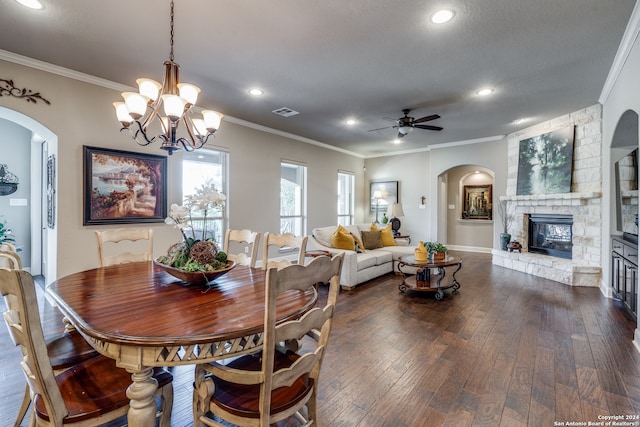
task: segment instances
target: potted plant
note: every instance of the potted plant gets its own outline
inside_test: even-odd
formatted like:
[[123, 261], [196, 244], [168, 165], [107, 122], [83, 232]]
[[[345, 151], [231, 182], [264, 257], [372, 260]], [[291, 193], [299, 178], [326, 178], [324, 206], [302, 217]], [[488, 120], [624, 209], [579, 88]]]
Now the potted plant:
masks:
[[513, 213], [509, 209], [507, 200], [500, 200], [498, 207], [498, 211], [501, 223], [502, 228], [502, 232], [500, 234], [500, 239], [501, 249], [505, 251], [507, 250], [507, 246], [511, 240], [511, 236], [509, 233], [509, 227], [510, 227], [514, 217]]
[[[171, 246], [165, 256], [158, 257], [155, 264], [160, 264], [169, 273], [189, 283], [205, 283], [233, 268], [235, 263], [227, 260], [227, 256], [225, 252], [219, 250], [213, 238], [207, 237], [207, 215], [210, 211], [222, 208], [226, 199], [225, 195], [215, 190], [214, 184], [203, 184], [194, 194], [185, 197], [185, 203], [181, 206], [176, 204], [172, 204], [169, 217], [165, 219], [165, 223], [172, 225], [179, 229], [183, 237], [182, 241]], [[193, 213], [197, 211], [202, 212], [202, 219], [203, 227], [201, 235], [197, 235], [193, 225], [194, 218]]]
[[6, 223], [5, 221], [0, 219], [0, 245], [4, 243], [9, 243], [15, 246], [16, 242], [15, 238], [13, 235], [11, 230], [6, 227]]
[[446, 246], [440, 243], [436, 242], [421, 242], [422, 245], [427, 249], [428, 253], [428, 257], [430, 261], [440, 261], [445, 259], [447, 250]]

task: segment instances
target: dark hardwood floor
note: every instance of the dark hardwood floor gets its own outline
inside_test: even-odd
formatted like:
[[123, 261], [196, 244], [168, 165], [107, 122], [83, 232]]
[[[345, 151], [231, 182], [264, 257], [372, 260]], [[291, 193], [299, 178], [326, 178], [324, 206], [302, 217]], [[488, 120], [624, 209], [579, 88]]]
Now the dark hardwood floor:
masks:
[[[640, 356], [632, 344], [635, 325], [616, 301], [604, 298], [597, 288], [572, 287], [491, 265], [491, 255], [459, 252], [464, 264], [457, 277], [462, 286], [458, 295], [449, 294], [440, 302], [430, 297], [402, 295], [398, 290], [399, 277], [390, 274], [340, 294], [332, 335], [321, 373], [319, 406], [321, 426], [371, 427], [376, 426], [555, 426], [554, 422], [596, 422], [609, 415], [640, 415]], [[22, 395], [24, 380], [19, 367], [19, 352], [11, 342], [4, 326], [0, 327], [0, 424], [11, 425]], [[191, 411], [192, 366], [175, 368], [175, 399], [172, 421], [173, 426], [192, 426]], [[45, 331], [52, 332], [60, 328], [60, 315], [44, 300], [41, 304]], [[298, 425], [292, 421], [281, 424], [288, 427]], [[326, 289], [321, 289], [321, 300], [326, 294]]]

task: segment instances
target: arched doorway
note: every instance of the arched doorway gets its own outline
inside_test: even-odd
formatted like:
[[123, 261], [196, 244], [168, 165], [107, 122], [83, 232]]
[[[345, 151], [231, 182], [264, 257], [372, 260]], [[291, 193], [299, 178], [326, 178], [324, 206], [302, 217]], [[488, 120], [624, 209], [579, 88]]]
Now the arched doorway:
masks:
[[[47, 159], [52, 159], [53, 173], [57, 168], [58, 137], [52, 131], [37, 121], [19, 112], [0, 106], [0, 118], [19, 125], [31, 132], [30, 142], [31, 146], [31, 188], [29, 204], [31, 237], [30, 242], [31, 253], [30, 260], [27, 261], [32, 274], [45, 276], [46, 285], [56, 279], [57, 272], [57, 221], [57, 211], [53, 208], [53, 216], [50, 227], [47, 220], [47, 204], [45, 188], [47, 176]], [[57, 195], [54, 191], [49, 195], [53, 206], [57, 206]], [[53, 188], [57, 188], [57, 177], [54, 172], [50, 177], [53, 181]]]

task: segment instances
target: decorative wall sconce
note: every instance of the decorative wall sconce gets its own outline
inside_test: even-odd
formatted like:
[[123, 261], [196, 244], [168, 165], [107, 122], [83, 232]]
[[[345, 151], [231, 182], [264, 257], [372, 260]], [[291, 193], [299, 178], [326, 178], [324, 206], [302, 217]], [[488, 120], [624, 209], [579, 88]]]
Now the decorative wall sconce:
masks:
[[17, 190], [19, 181], [17, 176], [10, 172], [9, 172], [6, 164], [0, 164], [0, 196], [5, 196], [13, 193]]

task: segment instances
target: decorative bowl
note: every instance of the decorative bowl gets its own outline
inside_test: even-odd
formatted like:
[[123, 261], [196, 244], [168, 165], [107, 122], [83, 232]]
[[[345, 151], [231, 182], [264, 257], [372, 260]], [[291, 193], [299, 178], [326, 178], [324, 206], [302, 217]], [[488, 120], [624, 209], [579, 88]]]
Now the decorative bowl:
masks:
[[191, 285], [199, 285], [206, 284], [225, 274], [236, 266], [236, 261], [227, 260], [227, 267], [223, 269], [207, 272], [189, 272], [161, 263], [154, 259], [153, 263], [169, 274]]

